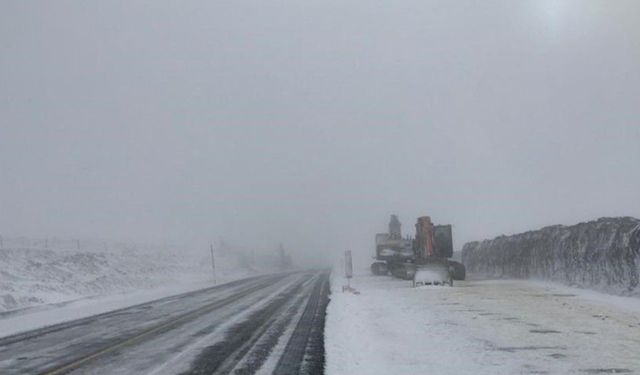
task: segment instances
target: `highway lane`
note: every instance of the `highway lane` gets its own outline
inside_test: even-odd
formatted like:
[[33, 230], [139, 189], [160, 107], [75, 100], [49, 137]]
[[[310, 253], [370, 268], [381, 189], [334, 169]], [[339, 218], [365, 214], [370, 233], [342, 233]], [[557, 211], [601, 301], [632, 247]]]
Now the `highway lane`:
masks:
[[134, 373], [174, 374], [251, 373], [274, 370], [290, 336], [294, 336], [298, 324], [308, 306], [316, 304], [321, 297], [317, 290], [328, 291], [327, 275], [318, 271], [257, 277], [155, 301], [99, 315], [0, 339], [0, 374], [129, 374]]

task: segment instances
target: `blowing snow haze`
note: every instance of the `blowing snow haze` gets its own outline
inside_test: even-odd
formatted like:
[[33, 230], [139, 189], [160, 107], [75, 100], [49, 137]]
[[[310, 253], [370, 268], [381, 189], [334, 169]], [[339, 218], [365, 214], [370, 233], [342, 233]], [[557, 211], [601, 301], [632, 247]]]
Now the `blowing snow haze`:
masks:
[[397, 213], [408, 232], [417, 216], [429, 214], [439, 223], [452, 223], [456, 250], [468, 241], [560, 223], [568, 224], [603, 216], [640, 215], [640, 123], [640, 3], [636, 1], [319, 1], [83, 2], [3, 1], [0, 10], [0, 234], [47, 236], [79, 236], [202, 244], [218, 238], [250, 247], [273, 248], [280, 242], [299, 254], [315, 254], [315, 260], [346, 249], [371, 254], [373, 233], [385, 230], [389, 213]]

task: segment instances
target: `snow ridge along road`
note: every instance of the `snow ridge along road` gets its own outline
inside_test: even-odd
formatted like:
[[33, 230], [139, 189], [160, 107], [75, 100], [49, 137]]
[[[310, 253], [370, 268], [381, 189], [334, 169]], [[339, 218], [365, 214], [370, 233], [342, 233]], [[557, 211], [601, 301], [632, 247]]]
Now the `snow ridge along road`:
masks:
[[304, 359], [323, 359], [324, 347], [318, 347], [312, 339], [314, 330], [308, 329], [301, 335], [300, 328], [309, 309], [314, 310], [312, 315], [325, 316], [317, 312], [317, 306], [324, 306], [328, 289], [328, 272], [300, 272], [256, 277], [159, 300], [0, 339], [0, 374], [32, 373], [37, 374], [130, 374], [134, 373], [155, 374], [238, 374], [269, 373], [286, 350], [289, 338], [307, 335], [296, 373], [305, 373]]

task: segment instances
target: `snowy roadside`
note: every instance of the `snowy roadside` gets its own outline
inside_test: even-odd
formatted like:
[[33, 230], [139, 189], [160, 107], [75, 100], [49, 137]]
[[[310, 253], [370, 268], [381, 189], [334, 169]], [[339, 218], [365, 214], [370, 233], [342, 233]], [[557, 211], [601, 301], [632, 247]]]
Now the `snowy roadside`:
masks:
[[474, 281], [458, 282], [455, 287], [429, 287], [411, 288], [409, 282], [386, 277], [359, 275], [351, 283], [361, 294], [342, 293], [343, 278], [334, 272], [332, 279], [332, 291], [326, 324], [325, 341], [328, 375], [347, 374], [513, 374], [545, 373], [558, 374], [609, 372], [640, 372], [640, 303], [637, 299], [604, 295], [599, 293], [545, 283], [518, 280]]
[[102, 295], [83, 298], [58, 303], [43, 305], [7, 313], [0, 317], [0, 337], [4, 337], [22, 332], [91, 316], [180, 294], [220, 285], [245, 278], [268, 273], [264, 272], [250, 274], [239, 272], [235, 274], [227, 274], [217, 280], [215, 285], [211, 279], [207, 281], [179, 281], [173, 285], [144, 290], [137, 290], [107, 295]]
[[[57, 249], [15, 248], [9, 249], [0, 249], [0, 337], [105, 312], [174, 295], [213, 286], [210, 256], [208, 252], [200, 255], [186, 252], [160, 250], [107, 252], [90, 249], [85, 251]], [[216, 253], [216, 270], [218, 284], [266, 273], [270, 273], [278, 270], [271, 258], [265, 258], [251, 266], [242, 252], [223, 249]]]
[[25, 331], [99, 314], [130, 306], [152, 301], [158, 299], [205, 288], [213, 285], [213, 281], [207, 282], [196, 282], [166, 287], [110, 295], [91, 297], [55, 304], [36, 307], [13, 313], [0, 319], [0, 338]]
[[[141, 252], [137, 251], [123, 252], [107, 252], [87, 250], [42, 249], [24, 248], [0, 248], [0, 315], [5, 316], [46, 305], [53, 305], [90, 297], [120, 294], [140, 290], [150, 290], [178, 284], [206, 281], [211, 275], [210, 262], [204, 262], [193, 255], [176, 252]], [[228, 268], [236, 268], [234, 263]]]

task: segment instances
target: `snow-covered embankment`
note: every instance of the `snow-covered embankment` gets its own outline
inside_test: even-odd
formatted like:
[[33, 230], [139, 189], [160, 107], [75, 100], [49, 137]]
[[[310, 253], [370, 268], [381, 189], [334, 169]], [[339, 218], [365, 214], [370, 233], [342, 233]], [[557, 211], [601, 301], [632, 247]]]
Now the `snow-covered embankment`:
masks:
[[596, 221], [569, 226], [558, 225], [511, 236], [501, 236], [494, 239], [464, 244], [462, 252], [462, 260], [470, 274], [493, 278], [529, 278], [553, 281], [569, 285], [583, 287], [616, 294], [640, 296], [640, 220], [629, 217], [621, 218], [602, 218]]
[[[101, 243], [98, 247], [84, 245], [82, 249], [70, 248], [7, 247], [0, 249], [0, 313], [36, 306], [100, 296], [110, 296], [137, 291], [156, 290], [160, 288], [180, 290], [203, 287], [212, 281], [211, 259], [208, 250], [197, 252], [176, 248], [159, 248], [139, 246], [105, 251]], [[252, 262], [243, 252], [232, 249], [216, 249], [216, 259], [218, 282], [230, 281], [263, 272], [273, 271], [274, 267], [266, 261]]]

